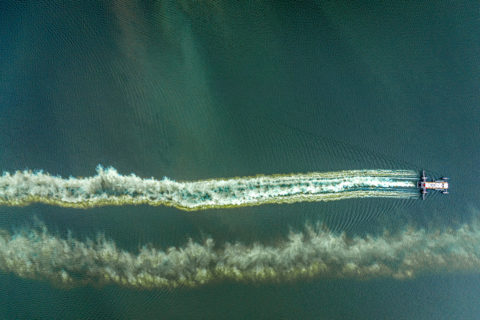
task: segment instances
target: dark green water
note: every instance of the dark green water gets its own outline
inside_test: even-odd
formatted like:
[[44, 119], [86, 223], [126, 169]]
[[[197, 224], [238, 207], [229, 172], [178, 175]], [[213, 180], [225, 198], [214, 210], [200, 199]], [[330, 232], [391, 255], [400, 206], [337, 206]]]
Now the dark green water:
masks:
[[[227, 241], [274, 243], [286, 237], [290, 229], [301, 230], [306, 222], [324, 222], [330, 230], [357, 235], [401, 230], [409, 226], [440, 229], [467, 223], [478, 216], [479, 204], [476, 182], [479, 175], [480, 141], [479, 81], [480, 31], [477, 2], [386, 5], [381, 2], [354, 5], [340, 2], [289, 2], [131, 1], [70, 2], [66, 1], [7, 1], [0, 5], [0, 170], [5, 171], [29, 168], [67, 176], [91, 176], [99, 163], [117, 168], [121, 173], [188, 180], [261, 174], [376, 168], [425, 169], [436, 176], [445, 175], [452, 177], [450, 196], [431, 195], [427, 201], [413, 200], [367, 199], [215, 210], [193, 213], [162, 207], [111, 207], [83, 210], [36, 205], [23, 208], [0, 207], [0, 228], [15, 229], [32, 223], [34, 215], [60, 236], [71, 230], [77, 238], [93, 237], [100, 231], [123, 248], [133, 250], [148, 242], [160, 247], [181, 246], [190, 238], [200, 240], [207, 234], [220, 243]], [[468, 274], [426, 274], [411, 280], [376, 279], [363, 281], [319, 278], [277, 283], [216, 283], [192, 289], [134, 290], [114, 286], [58, 289], [46, 282], [23, 279], [7, 273], [0, 273], [0, 316], [5, 319], [100, 318], [115, 319], [216, 318], [245, 319], [249, 318], [382, 319], [479, 319], [479, 271]]]

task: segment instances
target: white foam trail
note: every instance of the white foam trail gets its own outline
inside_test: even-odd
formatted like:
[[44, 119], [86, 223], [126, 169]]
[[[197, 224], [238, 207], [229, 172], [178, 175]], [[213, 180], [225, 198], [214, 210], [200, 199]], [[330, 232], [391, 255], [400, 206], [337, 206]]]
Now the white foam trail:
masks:
[[262, 244], [246, 245], [239, 243], [227, 243], [220, 247], [215, 246], [213, 239], [209, 238], [202, 243], [190, 241], [183, 247], [161, 250], [147, 245], [135, 253], [118, 248], [115, 243], [100, 236], [95, 240], [80, 241], [71, 237], [62, 239], [51, 234], [44, 227], [26, 230], [12, 234], [0, 229], [0, 270], [24, 278], [47, 280], [57, 285], [68, 287], [91, 284], [96, 285], [112, 284], [140, 288], [153, 288], [187, 286], [196, 286], [224, 280], [250, 282], [283, 281], [314, 277], [366, 279], [376, 277], [410, 278], [423, 273], [444, 273], [461, 272], [478, 273], [480, 269], [480, 230], [477, 223], [475, 227], [465, 225], [457, 229], [440, 232], [409, 229], [394, 235], [388, 233], [378, 236], [348, 238], [345, 234], [335, 234], [318, 227], [307, 226], [304, 232], [291, 233], [287, 239], [271, 247]]
[[96, 176], [84, 178], [65, 178], [53, 176], [42, 172], [18, 171], [12, 174], [7, 172], [0, 177], [0, 205], [20, 206], [38, 202], [61, 206], [86, 208], [105, 205], [143, 204], [172, 206], [185, 210], [196, 210], [210, 208], [233, 207], [265, 204], [270, 203], [290, 203], [304, 201], [324, 201], [366, 197], [411, 197], [416, 195], [415, 184], [416, 172], [407, 170], [354, 170], [333, 172], [262, 176], [204, 180], [188, 182], [178, 182], [165, 178], [159, 181], [153, 178], [143, 179], [132, 174], [128, 176], [121, 175], [113, 168], [105, 169], [99, 165]]

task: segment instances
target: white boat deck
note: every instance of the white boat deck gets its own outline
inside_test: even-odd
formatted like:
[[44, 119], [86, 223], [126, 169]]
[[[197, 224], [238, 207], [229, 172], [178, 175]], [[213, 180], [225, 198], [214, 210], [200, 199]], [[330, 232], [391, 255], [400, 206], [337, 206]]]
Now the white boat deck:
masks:
[[447, 181], [435, 181], [433, 182], [424, 182], [424, 187], [425, 189], [442, 190], [447, 190], [449, 186]]

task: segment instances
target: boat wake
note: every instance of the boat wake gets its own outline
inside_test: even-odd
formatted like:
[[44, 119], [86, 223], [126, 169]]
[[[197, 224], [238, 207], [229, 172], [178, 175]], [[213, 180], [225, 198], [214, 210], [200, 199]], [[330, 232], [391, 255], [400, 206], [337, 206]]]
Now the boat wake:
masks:
[[313, 278], [341, 278], [364, 279], [383, 277], [400, 279], [411, 278], [421, 274], [462, 272], [477, 273], [480, 269], [480, 230], [478, 223], [473, 226], [464, 225], [457, 229], [430, 232], [423, 229], [406, 229], [396, 234], [386, 233], [377, 236], [353, 237], [327, 231], [319, 225], [306, 225], [304, 232], [291, 232], [288, 238], [273, 245], [229, 243], [217, 246], [212, 238], [207, 238], [201, 243], [190, 240], [184, 247], [171, 247], [163, 251], [150, 245], [143, 246], [138, 252], [132, 252], [119, 248], [115, 242], [99, 235], [96, 240], [79, 240], [72, 237], [62, 238], [49, 233], [45, 226], [18, 231], [13, 234], [0, 228], [0, 271], [9, 272], [23, 278], [49, 281], [54, 284], [66, 288], [85, 285], [106, 285], [111, 284], [142, 289], [197, 286], [220, 281], [231, 281], [253, 283], [285, 281]]
[[193, 181], [189, 182], [179, 182], [166, 178], [159, 180], [153, 178], [143, 179], [133, 174], [127, 176], [119, 174], [115, 169], [98, 166], [97, 175], [85, 178], [64, 178], [50, 175], [42, 172], [18, 171], [12, 174], [7, 172], [0, 177], [0, 205], [23, 206], [36, 202], [65, 207], [87, 208], [110, 205], [135, 205], [140, 204], [172, 206], [184, 210], [197, 210], [213, 208], [238, 207], [277, 203], [291, 203], [307, 201], [328, 201], [352, 198], [382, 197], [397, 198], [408, 198], [417, 196], [416, 183], [418, 179], [416, 171], [406, 170], [350, 170], [334, 172], [276, 175], [260, 175], [252, 177], [242, 177]]

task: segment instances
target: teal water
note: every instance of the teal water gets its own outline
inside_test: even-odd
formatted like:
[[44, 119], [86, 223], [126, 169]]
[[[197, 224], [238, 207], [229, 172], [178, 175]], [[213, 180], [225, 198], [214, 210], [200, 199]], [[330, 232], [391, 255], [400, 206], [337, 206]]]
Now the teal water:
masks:
[[[97, 164], [115, 167], [120, 173], [149, 177], [191, 180], [269, 174], [362, 169], [426, 169], [430, 174], [451, 176], [451, 195], [430, 195], [427, 201], [407, 199], [355, 199], [324, 203], [303, 203], [209, 210], [199, 213], [182, 212], [174, 208], [138, 206], [107, 207], [82, 210], [43, 205], [23, 207], [0, 207], [0, 228], [14, 232], [42, 221], [52, 233], [65, 238], [70, 230], [77, 239], [93, 238], [100, 232], [126, 250], [134, 252], [146, 242], [160, 248], [185, 245], [190, 237], [196, 242], [211, 236], [219, 245], [226, 242], [259, 243], [274, 246], [287, 238], [289, 230], [302, 231], [306, 223], [324, 222], [326, 229], [351, 236], [401, 232], [410, 226], [436, 232], [478, 220], [477, 178], [479, 153], [479, 36], [478, 3], [466, 1], [453, 7], [448, 3], [387, 5], [377, 2], [355, 5], [339, 2], [225, 2], [170, 1], [144, 2], [102, 1], [91, 3], [38, 1], [34, 3], [7, 1], [0, 5], [0, 167], [2, 171], [37, 169], [64, 176], [94, 176]], [[58, 288], [47, 281], [26, 279], [3, 271], [0, 275], [0, 315], [5, 319], [60, 318], [185, 318], [466, 319], [478, 319], [478, 269], [466, 272], [426, 273], [405, 281], [383, 276], [371, 279], [342, 279], [318, 276], [313, 278], [257, 283], [220, 281], [193, 288], [140, 290], [114, 285]]]

